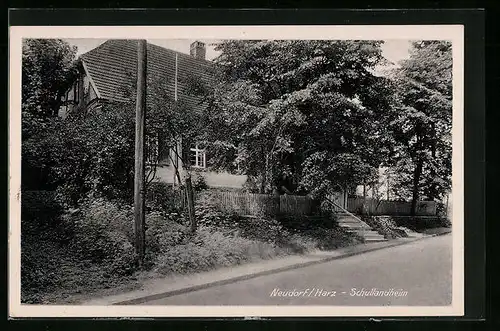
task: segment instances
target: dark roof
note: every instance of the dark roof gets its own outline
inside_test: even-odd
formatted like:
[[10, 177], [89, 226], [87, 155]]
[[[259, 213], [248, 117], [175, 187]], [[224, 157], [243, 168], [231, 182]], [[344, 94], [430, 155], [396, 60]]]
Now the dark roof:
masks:
[[[134, 74], [137, 70], [137, 40], [109, 40], [94, 49], [84, 54], [80, 57], [84, 64], [96, 87], [101, 98], [113, 101], [126, 101], [123, 86], [130, 78], [130, 74]], [[160, 77], [165, 74], [172, 78], [167, 85], [170, 91], [174, 94], [175, 60], [176, 53], [178, 57], [178, 94], [179, 98], [183, 98], [189, 102], [195, 102], [195, 99], [183, 93], [185, 86], [184, 82], [189, 75], [201, 76], [206, 79], [210, 79], [209, 69], [212, 62], [205, 60], [195, 58], [190, 55], [178, 52], [148, 43], [147, 50], [148, 74], [159, 75]]]

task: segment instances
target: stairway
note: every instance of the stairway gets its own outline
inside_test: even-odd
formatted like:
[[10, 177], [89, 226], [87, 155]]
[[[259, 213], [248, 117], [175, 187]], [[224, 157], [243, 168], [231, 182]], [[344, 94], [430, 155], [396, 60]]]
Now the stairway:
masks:
[[342, 228], [348, 232], [356, 234], [363, 238], [364, 238], [365, 243], [374, 242], [382, 242], [387, 240], [384, 236], [375, 231], [368, 225], [364, 222], [350, 213], [342, 212], [336, 213], [338, 220], [338, 225]]

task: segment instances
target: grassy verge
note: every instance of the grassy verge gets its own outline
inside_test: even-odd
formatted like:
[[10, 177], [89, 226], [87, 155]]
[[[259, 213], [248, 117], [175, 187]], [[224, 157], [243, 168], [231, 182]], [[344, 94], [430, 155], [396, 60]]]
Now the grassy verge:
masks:
[[[357, 243], [357, 239], [334, 227], [315, 224], [285, 217], [278, 219], [259, 217], [246, 218], [222, 213], [212, 207], [209, 199], [200, 199], [197, 203], [197, 216], [199, 227], [195, 233], [191, 233], [182, 214], [174, 210], [156, 209], [148, 211], [146, 218], [146, 268], [138, 271], [133, 246], [133, 209], [129, 206], [98, 199], [94, 199], [81, 204], [79, 210], [63, 211], [58, 210], [52, 214], [48, 212], [24, 213], [22, 223], [22, 303], [71, 303], [77, 297], [95, 292], [112, 294], [117, 291], [135, 289], [148, 275], [163, 276], [189, 274], [261, 260], [276, 258], [281, 256], [304, 253], [316, 249], [333, 249]], [[32, 209], [28, 202], [24, 208]], [[52, 216], [40, 219], [40, 215]]]

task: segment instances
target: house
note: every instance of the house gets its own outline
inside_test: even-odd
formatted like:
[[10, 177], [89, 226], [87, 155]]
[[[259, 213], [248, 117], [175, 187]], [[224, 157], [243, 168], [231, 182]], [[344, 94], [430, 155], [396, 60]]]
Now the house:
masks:
[[[130, 73], [137, 71], [137, 40], [109, 40], [79, 57], [79, 74], [72, 85], [67, 91], [59, 115], [63, 117], [69, 112], [76, 111], [88, 112], [97, 111], [107, 102], [126, 102], [130, 100], [123, 88], [123, 83], [130, 79]], [[212, 62], [205, 59], [206, 48], [204, 43], [197, 41], [190, 45], [190, 54], [186, 54], [167, 49], [153, 44], [147, 43], [148, 61], [148, 74], [157, 75], [168, 78], [168, 91], [175, 100], [181, 100], [195, 107], [202, 107], [195, 98], [187, 93], [185, 83], [188, 76], [207, 77]], [[217, 187], [240, 188], [246, 181], [246, 176], [227, 172], [216, 172], [208, 169], [206, 151], [198, 145], [194, 145], [189, 148], [190, 155], [187, 161], [195, 171], [205, 178], [207, 185], [211, 187]], [[178, 183], [173, 162], [180, 165], [181, 161], [176, 152], [159, 148], [156, 175], [158, 180], [168, 183]], [[183, 147], [178, 144], [178, 149]], [[161, 141], [157, 144], [161, 147]]]
[[391, 180], [391, 173], [389, 168], [383, 167], [378, 168], [378, 180], [370, 185], [356, 185], [355, 195], [359, 197], [364, 197], [391, 200], [391, 194], [390, 190]]

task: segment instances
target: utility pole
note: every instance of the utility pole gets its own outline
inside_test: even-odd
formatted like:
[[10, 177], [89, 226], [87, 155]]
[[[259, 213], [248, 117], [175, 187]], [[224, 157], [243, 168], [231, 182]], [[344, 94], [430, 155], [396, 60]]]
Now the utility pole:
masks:
[[137, 82], [136, 117], [135, 148], [135, 166], [134, 189], [134, 206], [135, 228], [135, 248], [138, 259], [139, 265], [142, 266], [145, 253], [145, 163], [144, 157], [145, 139], [145, 118], [146, 104], [147, 48], [147, 44], [146, 40], [138, 40], [138, 59]]

